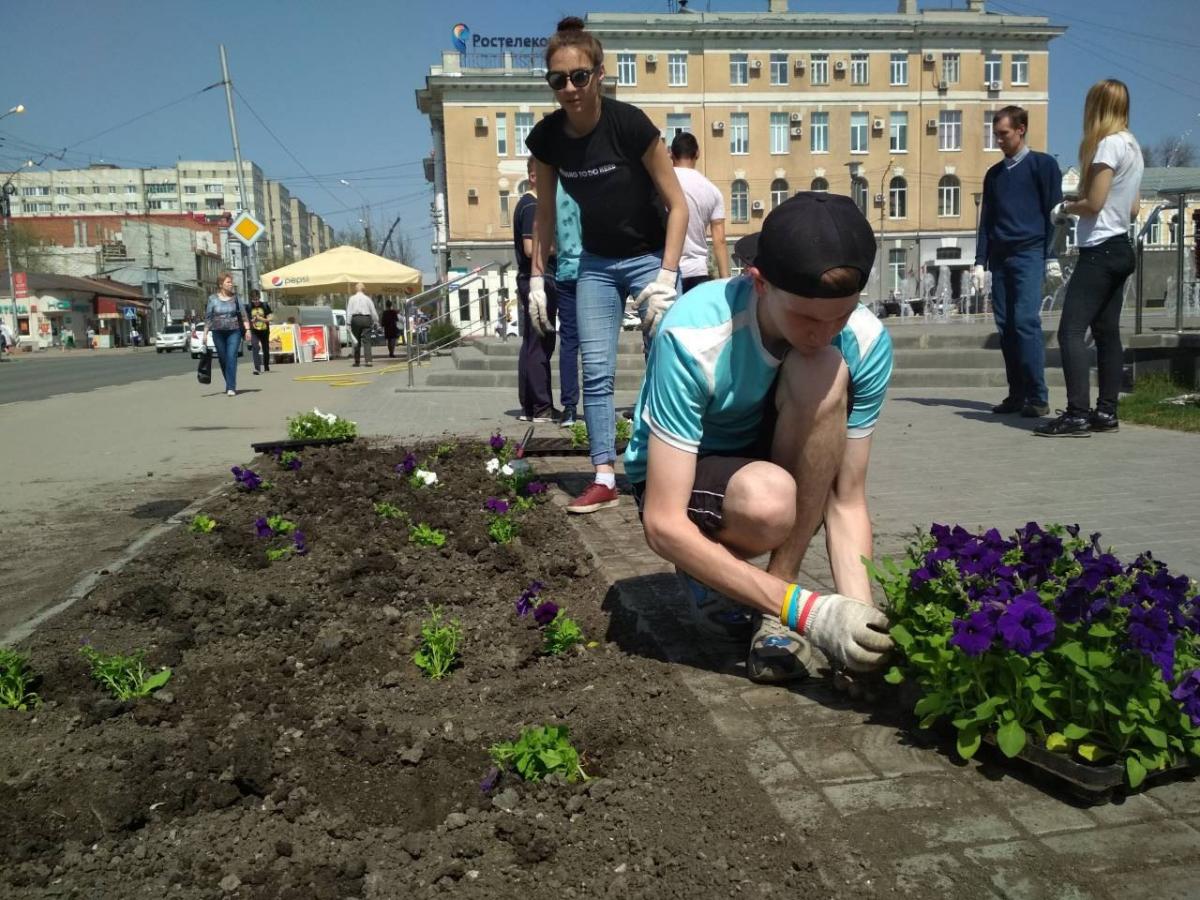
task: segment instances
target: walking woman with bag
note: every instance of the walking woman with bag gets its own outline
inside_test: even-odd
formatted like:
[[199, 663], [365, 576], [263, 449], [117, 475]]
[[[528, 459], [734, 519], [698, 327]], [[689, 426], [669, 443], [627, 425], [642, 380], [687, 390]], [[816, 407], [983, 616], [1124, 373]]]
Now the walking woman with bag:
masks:
[[200, 345], [207, 349], [207, 337], [211, 330], [216, 354], [225, 382], [227, 396], [236, 397], [236, 374], [238, 354], [243, 337], [249, 340], [248, 318], [243, 301], [235, 293], [233, 276], [228, 272], [222, 272], [218, 278], [218, 292], [208, 298], [205, 313], [205, 326]]
[[[1080, 158], [1082, 176], [1078, 200], [1060, 202], [1051, 213], [1058, 224], [1078, 215], [1077, 240], [1079, 259], [1067, 288], [1058, 334], [1068, 398], [1067, 407], [1057, 418], [1035, 429], [1034, 434], [1045, 437], [1074, 437], [1119, 430], [1117, 407], [1122, 375], [1123, 351], [1120, 335], [1120, 317], [1126, 280], [1136, 267], [1136, 258], [1128, 230], [1138, 214], [1144, 162], [1141, 148], [1129, 128], [1129, 93], [1126, 84], [1111, 78], [1094, 84], [1086, 96]], [[1083, 335], [1090, 328], [1096, 347], [1099, 386], [1096, 407], [1090, 408], [1089, 359]]]
[[260, 290], [251, 290], [248, 308], [248, 315], [250, 327], [249, 331], [254, 369], [253, 374], [258, 375], [261, 371], [270, 372], [270, 319], [272, 312], [270, 305], [262, 299]]
[[679, 294], [679, 263], [688, 222], [688, 207], [658, 129], [638, 107], [601, 95], [604, 73], [602, 45], [577, 17], [563, 18], [546, 47], [547, 80], [561, 108], [539, 121], [525, 142], [536, 161], [538, 194], [528, 306], [531, 320], [540, 334], [552, 330], [544, 279], [550, 249], [555, 242], [557, 186], [560, 180], [565, 191], [579, 205], [582, 228], [582, 246], [576, 286], [576, 315], [583, 374], [583, 404], [596, 480], [566, 507], [569, 513], [589, 513], [619, 503], [615, 479], [616, 450], [614, 392], [618, 343], [626, 295], [634, 296], [647, 338], [654, 336], [659, 320]]

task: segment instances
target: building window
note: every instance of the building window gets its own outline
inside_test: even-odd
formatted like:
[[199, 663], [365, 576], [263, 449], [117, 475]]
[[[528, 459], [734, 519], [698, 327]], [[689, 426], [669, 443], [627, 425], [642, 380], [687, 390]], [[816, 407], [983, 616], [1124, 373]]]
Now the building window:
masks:
[[957, 53], [944, 53], [942, 57], [942, 80], [948, 84], [957, 84], [960, 80], [960, 55]]
[[[198, 203], [190, 201], [184, 204], [186, 210], [190, 211], [194, 211], [198, 209]], [[115, 204], [109, 204], [110, 208], [115, 208]]]
[[938, 187], [938, 217], [959, 217], [961, 213], [961, 194], [960, 181], [956, 176], [946, 175], [939, 180]]
[[148, 200], [147, 205], [148, 209], [159, 210], [169, 207], [169, 202], [161, 200]]
[[851, 55], [851, 83], [857, 85], [865, 85], [869, 83], [869, 56], [865, 53], [855, 53]]
[[890, 116], [890, 124], [889, 141], [890, 151], [897, 153], [907, 153], [907, 142], [908, 116], [907, 112], [891, 111]]
[[748, 63], [748, 54], [744, 53], [736, 53], [730, 55], [730, 85], [747, 85], [749, 68]]
[[731, 189], [731, 220], [736, 223], [746, 223], [749, 219], [749, 204], [748, 183], [743, 179], [737, 179], [732, 182]]
[[1002, 58], [1000, 54], [986, 54], [984, 62], [984, 80], [989, 86], [994, 84], [1000, 86], [1002, 79]]
[[499, 205], [501, 225], [508, 228], [511, 224], [510, 199], [510, 192], [502, 189], [499, 193]]
[[868, 215], [870, 198], [868, 181], [864, 178], [860, 176], [853, 176], [851, 182], [851, 196], [854, 202], [864, 215]]
[[995, 110], [986, 110], [984, 114], [984, 124], [983, 147], [984, 151], [992, 151], [999, 150], [993, 129], [993, 119], [995, 114]]
[[518, 197], [524, 196], [530, 189], [530, 184], [527, 179], [523, 179], [518, 183], [516, 192]]
[[1147, 237], [1149, 244], [1158, 244], [1162, 243], [1162, 217], [1158, 216], [1151, 225]]
[[[1173, 246], [1178, 243], [1179, 233], [1179, 222], [1178, 213], [1170, 219], [1168, 226], [1168, 243]], [[39, 206], [43, 206], [47, 204], [39, 204]]]
[[617, 53], [617, 69], [618, 77], [617, 82], [619, 86], [635, 86], [637, 82], [637, 70], [636, 55], [632, 53]]
[[[205, 202], [205, 208], [209, 210], [222, 210], [224, 203], [224, 198], [207, 198]], [[126, 204], [130, 206], [134, 204]]]
[[495, 116], [496, 146], [498, 156], [508, 156], [507, 118], [506, 113], [501, 112], [497, 112]]
[[[183, 188], [183, 193], [188, 194], [196, 194], [197, 190], [196, 186], [192, 185], [185, 185]], [[110, 189], [110, 193], [114, 193], [114, 189]]]
[[[101, 186], [92, 186], [92, 194], [101, 194]], [[80, 193], [84, 193], [87, 191], [83, 186], [78, 189]]]
[[[111, 195], [117, 193], [117, 187], [114, 185], [109, 185], [107, 188], [107, 193]], [[196, 188], [190, 187], [190, 192], [194, 193]]]
[[146, 186], [146, 194], [174, 193], [176, 188], [175, 183], [148, 183]]
[[534, 116], [532, 112], [519, 112], [515, 114], [514, 127], [515, 155], [522, 156], [529, 156], [529, 151], [526, 145], [526, 140], [534, 126]]
[[890, 84], [893, 86], [902, 86], [908, 84], [908, 58], [906, 53], [892, 53], [890, 59]]
[[1011, 69], [1011, 81], [1013, 85], [1029, 85], [1029, 59], [1028, 54], [1014, 54], [1012, 58]]
[[771, 53], [769, 62], [770, 68], [770, 85], [788, 85], [788, 55], [785, 53]]
[[828, 54], [824, 53], [812, 54], [811, 59], [811, 84], [816, 85], [827, 85], [829, 82], [829, 69]]
[[788, 113], [780, 112], [771, 112], [769, 121], [770, 154], [787, 154], [789, 149], [788, 143], [790, 122]]
[[770, 207], [772, 210], [788, 199], [789, 191], [789, 187], [788, 182], [784, 179], [774, 179], [771, 184], [770, 191]]
[[810, 148], [812, 153], [829, 153], [829, 148], [828, 134], [829, 130], [829, 112], [813, 112], [810, 117]]
[[850, 153], [868, 153], [868, 142], [869, 114], [865, 112], [852, 112], [850, 128]]
[[749, 153], [749, 113], [732, 113], [730, 119], [730, 153], [736, 155], [744, 155]]
[[[57, 203], [56, 206], [57, 211], [65, 213], [70, 211], [70, 203]], [[84, 206], [84, 204], [79, 204], [80, 208]]]
[[666, 121], [667, 126], [665, 138], [668, 146], [680, 132], [692, 132], [691, 117], [691, 113], [668, 113]]
[[[206, 193], [223, 194], [224, 192], [224, 185], [219, 183], [208, 183], [204, 188]], [[126, 192], [131, 194], [136, 192], [136, 187], [131, 185], [127, 187]]]
[[907, 251], [903, 248], [891, 248], [888, 254], [889, 282], [890, 289], [896, 296], [903, 296], [904, 290], [907, 265]]
[[901, 219], [907, 217], [907, 181], [902, 177], [897, 176], [891, 179], [889, 187], [888, 217], [894, 219]]
[[71, 188], [65, 185], [59, 185], [56, 189], [56, 194], [61, 195], [69, 195], [71, 192]]
[[962, 112], [955, 110], [944, 110], [939, 113], [938, 129], [939, 143], [939, 150], [946, 151], [956, 151], [961, 150], [962, 138]]
[[672, 53], [668, 55], [668, 85], [686, 87], [688, 83], [688, 57], [686, 53]]
[[829, 191], [829, 183], [825, 178], [820, 177], [812, 179], [810, 186], [810, 190], [813, 192], [823, 193]]

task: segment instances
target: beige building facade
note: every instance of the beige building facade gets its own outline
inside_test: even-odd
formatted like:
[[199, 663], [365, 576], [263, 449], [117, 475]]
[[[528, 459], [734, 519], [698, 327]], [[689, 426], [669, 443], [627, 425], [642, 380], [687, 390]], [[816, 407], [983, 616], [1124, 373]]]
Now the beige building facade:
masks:
[[[1042, 18], [988, 14], [981, 0], [970, 0], [968, 10], [918, 10], [915, 0], [900, 0], [896, 14], [840, 15], [788, 11], [786, 2], [774, 0], [760, 13], [592, 14], [586, 21], [605, 47], [605, 87], [613, 96], [643, 108], [669, 142], [679, 130], [693, 132], [700, 144], [699, 168], [725, 195], [728, 242], [758, 229], [769, 210], [799, 190], [826, 190], [853, 196], [876, 230], [882, 246], [869, 296], [910, 295], [923, 269], [940, 264], [958, 268], [973, 263], [979, 195], [985, 171], [1002, 158], [991, 136], [991, 113], [1008, 103], [1025, 107], [1030, 114], [1029, 143], [1034, 149], [1046, 149], [1050, 42], [1066, 30]], [[491, 260], [512, 261], [510, 215], [523, 189], [527, 156], [523, 140], [538, 119], [557, 109], [536, 50], [473, 64], [472, 55], [446, 51], [417, 94], [418, 107], [430, 117], [434, 143], [435, 208], [440, 221], [433, 251], [447, 271], [465, 270]]]

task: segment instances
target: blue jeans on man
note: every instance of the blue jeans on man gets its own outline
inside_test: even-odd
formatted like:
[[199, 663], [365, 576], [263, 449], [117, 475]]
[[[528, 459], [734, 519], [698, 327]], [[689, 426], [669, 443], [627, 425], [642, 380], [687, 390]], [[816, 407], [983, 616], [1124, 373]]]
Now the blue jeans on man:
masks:
[[224, 377], [226, 390], [236, 392], [236, 373], [238, 353], [242, 338], [242, 332], [238, 330], [211, 330], [218, 363]]
[[1029, 405], [1041, 407], [1048, 405], [1048, 392], [1044, 374], [1045, 360], [1044, 338], [1040, 316], [1045, 262], [1044, 252], [1040, 246], [1015, 252], [994, 253], [990, 256], [988, 268], [992, 276], [991, 286], [994, 319], [999, 332], [1008, 385], [1008, 398]]
[[564, 413], [575, 413], [579, 402], [579, 339], [576, 306], [577, 280], [560, 280], [555, 279], [555, 284], [557, 289], [558, 303], [557, 311], [558, 317], [560, 391], [561, 405]]

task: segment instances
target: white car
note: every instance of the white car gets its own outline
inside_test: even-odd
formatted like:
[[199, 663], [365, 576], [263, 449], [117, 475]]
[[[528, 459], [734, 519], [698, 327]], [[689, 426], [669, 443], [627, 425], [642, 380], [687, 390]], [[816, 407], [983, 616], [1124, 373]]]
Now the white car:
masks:
[[155, 340], [155, 348], [158, 353], [168, 352], [185, 349], [188, 345], [190, 336], [183, 324], [170, 324], [160, 331]]
[[[204, 332], [204, 326], [202, 321], [200, 324], [194, 325], [188, 339], [187, 344], [193, 359], [199, 359], [201, 354], [201, 343]], [[206, 344], [207, 352], [211, 355], [215, 355], [215, 346], [212, 333], [208, 332]], [[246, 343], [244, 339], [239, 345], [238, 354], [239, 358], [244, 355]]]

